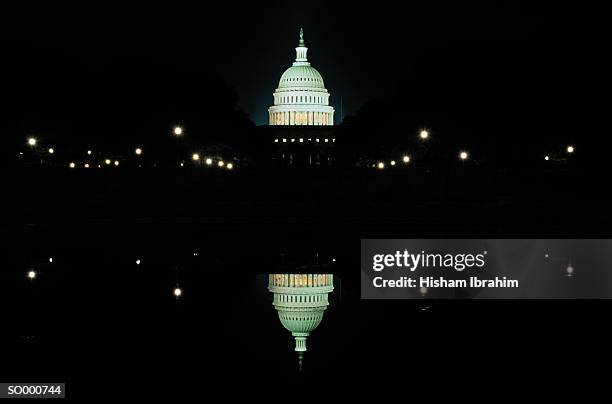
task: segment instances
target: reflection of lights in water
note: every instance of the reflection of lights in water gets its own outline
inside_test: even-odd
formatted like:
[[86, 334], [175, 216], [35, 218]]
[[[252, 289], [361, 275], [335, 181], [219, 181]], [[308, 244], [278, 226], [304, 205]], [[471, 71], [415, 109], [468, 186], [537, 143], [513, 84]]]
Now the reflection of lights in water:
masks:
[[425, 296], [428, 292], [428, 288], [426, 287], [421, 287], [419, 290], [419, 291], [421, 295], [421, 296]]
[[574, 273], [574, 269], [571, 263], [569, 263], [566, 269], [566, 274], [568, 277], [572, 277]]
[[301, 371], [304, 353], [307, 349], [306, 344], [307, 337], [320, 323], [328, 304], [328, 294], [333, 291], [333, 274], [270, 274], [268, 290], [274, 294], [273, 303], [278, 313], [279, 318], [283, 326], [290, 331], [295, 339], [295, 350], [298, 355], [298, 363]]
[[49, 263], [53, 263], [53, 257], [51, 257], [48, 259]]
[[138, 259], [134, 262], [136, 262], [136, 265], [140, 265], [141, 264], [141, 260], [139, 259]]

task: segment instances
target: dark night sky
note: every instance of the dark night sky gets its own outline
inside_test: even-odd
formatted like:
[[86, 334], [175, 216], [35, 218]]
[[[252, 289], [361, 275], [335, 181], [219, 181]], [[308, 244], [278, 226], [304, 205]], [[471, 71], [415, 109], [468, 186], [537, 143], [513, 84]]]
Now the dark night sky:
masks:
[[[244, 3], [227, 2], [223, 5], [200, 4], [199, 8], [176, 3], [131, 5], [106, 3], [102, 5], [50, 5], [3, 12], [0, 44], [19, 47], [22, 52], [41, 53], [41, 64], [68, 66], [87, 72], [92, 78], [110, 68], [127, 67], [146, 70], [156, 65], [177, 66], [195, 72], [218, 74], [237, 90], [241, 106], [258, 125], [264, 123], [274, 90], [282, 73], [293, 61], [299, 27], [304, 27], [310, 61], [323, 75], [339, 120], [340, 95], [343, 97], [344, 115], [356, 112], [365, 101], [402, 91], [409, 82], [419, 82], [421, 89], [449, 82], [460, 92], [485, 89], [493, 82], [517, 81], [529, 86], [544, 81], [543, 88], [555, 88], [556, 77], [550, 77], [551, 67], [566, 69], [580, 57], [581, 47], [575, 36], [578, 18], [569, 10], [538, 8], [516, 2], [406, 2], [401, 7], [398, 2], [369, 3], [316, 1], [300, 2], [267, 2]], [[405, 95], [419, 98], [408, 89]], [[546, 91], [552, 100], [556, 96]], [[215, 97], [214, 93], [201, 97]]]

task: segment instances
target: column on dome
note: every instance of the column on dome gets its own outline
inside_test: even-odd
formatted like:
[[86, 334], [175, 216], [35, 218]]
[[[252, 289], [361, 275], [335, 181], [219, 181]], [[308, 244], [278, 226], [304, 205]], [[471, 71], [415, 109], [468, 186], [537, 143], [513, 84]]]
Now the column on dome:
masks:
[[318, 112], [314, 111], [316, 112], [313, 112], [314, 118], [314, 125], [317, 126], [318, 124]]
[[308, 125], [313, 125], [313, 117], [312, 119], [313, 112], [309, 111], [308, 112]]
[[290, 125], [294, 125], [294, 112], [292, 111], [290, 111]]
[[327, 116], [324, 112], [323, 115], [323, 125], [327, 125]]

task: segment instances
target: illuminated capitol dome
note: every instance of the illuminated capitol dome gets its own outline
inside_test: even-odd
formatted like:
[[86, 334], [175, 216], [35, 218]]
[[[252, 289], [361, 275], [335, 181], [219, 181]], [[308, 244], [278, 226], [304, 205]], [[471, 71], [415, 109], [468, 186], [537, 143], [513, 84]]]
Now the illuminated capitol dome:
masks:
[[302, 366], [303, 355], [306, 350], [306, 341], [311, 332], [318, 327], [329, 304], [327, 295], [333, 291], [333, 274], [270, 274], [268, 289], [274, 294], [273, 303], [278, 313], [279, 318], [283, 326], [290, 331], [295, 339], [295, 350], [298, 355], [300, 370]]
[[329, 94], [324, 85], [323, 79], [319, 72], [307, 62], [307, 48], [304, 42], [302, 29], [300, 29], [300, 38], [296, 53], [296, 61], [281, 76], [278, 87], [274, 93], [274, 105], [269, 108], [269, 125], [293, 125], [328, 126], [333, 125], [334, 113], [334, 108], [329, 105]]

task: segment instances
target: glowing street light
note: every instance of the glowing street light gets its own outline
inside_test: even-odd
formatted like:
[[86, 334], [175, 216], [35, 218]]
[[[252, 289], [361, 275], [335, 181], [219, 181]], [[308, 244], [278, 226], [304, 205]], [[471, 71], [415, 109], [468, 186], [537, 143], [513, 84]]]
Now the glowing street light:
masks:
[[75, 168], [76, 166], [77, 165], [73, 162], [70, 162], [69, 165], [70, 168]]
[[114, 163], [115, 166], [119, 166], [119, 164], [120, 164], [118, 160], [115, 160]]
[[105, 163], [106, 165], [110, 165], [111, 164], [111, 160], [109, 159], [105, 159]]
[[223, 167], [225, 164], [222, 160], [218, 162], [218, 167]]
[[566, 150], [567, 152], [567, 153], [571, 154], [574, 153], [575, 149], [572, 145], [569, 145]]
[[194, 153], [192, 156], [192, 160], [195, 161], [199, 161], [200, 159], [200, 157], [198, 153]]
[[405, 163], [409, 163], [410, 161], [410, 157], [408, 155], [404, 155], [402, 161]]
[[27, 277], [31, 280], [35, 279], [37, 275], [36, 271], [32, 269], [33, 270], [29, 270], [27, 274]]
[[87, 154], [90, 155], [92, 154], [92, 151], [91, 150], [87, 150]]
[[141, 148], [136, 148], [135, 150], [135, 154], [137, 155], [141, 155], [143, 151], [142, 150]]
[[211, 158], [207, 158], [206, 161], [205, 159], [206, 165], [212, 165], [213, 161]]
[[429, 135], [429, 132], [426, 130], [421, 130], [419, 134], [419, 137], [423, 140], [424, 140], [428, 139]]
[[54, 154], [54, 149], [53, 148], [49, 148], [48, 151], [49, 154]]
[[548, 155], [547, 154], [544, 158], [545, 161], [549, 161], [550, 159]]
[[393, 159], [390, 163], [391, 166], [395, 166], [396, 165], [396, 161], [394, 160]]
[[87, 163], [85, 163], [84, 166], [85, 168], [89, 168], [91, 166]]
[[377, 164], [377, 168], [381, 170], [385, 168], [385, 166], [384, 162], [380, 162]]
[[572, 265], [571, 266], [571, 262], [566, 269], [566, 274], [568, 277], [572, 277], [574, 273], [574, 269]]
[[182, 127], [178, 126], [176, 126], [173, 131], [174, 135], [177, 136], [181, 136], [183, 134], [183, 130]]
[[469, 156], [467, 152], [465, 151], [461, 151], [459, 155], [460, 159], [463, 161], [467, 160]]
[[33, 137], [31, 137], [27, 139], [27, 141], [28, 145], [33, 147], [36, 146], [37, 142], [37, 139]]
[[226, 166], [226, 167], [228, 170], [232, 170], [233, 169], [233, 165], [232, 163], [228, 163]]
[[182, 296], [182, 289], [177, 286], [173, 291], [174, 296], [178, 299], [179, 298]]
[[138, 259], [135, 261], [136, 265], [140, 265], [141, 264], [141, 260], [139, 259]]

